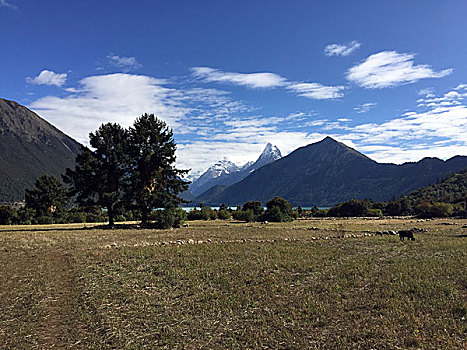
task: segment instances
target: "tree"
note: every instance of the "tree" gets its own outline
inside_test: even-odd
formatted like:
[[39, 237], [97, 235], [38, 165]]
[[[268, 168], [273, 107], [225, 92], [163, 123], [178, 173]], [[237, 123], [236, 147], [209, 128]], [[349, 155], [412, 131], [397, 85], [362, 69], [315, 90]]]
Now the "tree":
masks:
[[276, 197], [269, 201], [266, 205], [267, 209], [264, 215], [265, 219], [271, 221], [293, 221], [293, 211], [291, 203], [284, 199], [280, 197], [276, 196]]
[[11, 224], [14, 218], [15, 210], [9, 205], [0, 205], [0, 225], [7, 225]]
[[36, 180], [33, 190], [25, 189], [25, 196], [26, 208], [36, 210], [36, 217], [46, 216], [61, 211], [70, 200], [65, 186], [58, 179], [53, 176], [47, 175], [42, 175]]
[[245, 211], [249, 209], [250, 209], [253, 211], [254, 215], [258, 217], [263, 214], [264, 210], [263, 206], [262, 206], [261, 202], [257, 201], [247, 201], [247, 202], [243, 204], [243, 206], [242, 210]]
[[127, 155], [128, 145], [128, 132], [118, 124], [114, 123], [102, 124], [96, 132], [90, 134], [90, 144], [95, 150], [93, 151], [88, 148], [83, 146], [81, 153], [77, 156], [75, 170], [67, 169], [63, 180], [70, 185], [70, 190], [71, 194], [76, 195], [78, 203], [83, 206], [98, 205], [107, 208], [109, 220], [109, 226], [113, 226], [116, 213], [123, 205], [123, 196], [128, 177], [128, 159]]
[[188, 182], [181, 179], [189, 170], [177, 170], [174, 165], [176, 158], [175, 154], [176, 148], [172, 131], [165, 122], [158, 119], [152, 114], [144, 114], [136, 120], [133, 126], [129, 130], [129, 146], [128, 153], [130, 157], [130, 185], [129, 190], [131, 199], [141, 211], [143, 224], [148, 222], [148, 215], [153, 208], [172, 208], [185, 201], [176, 195], [188, 189]]

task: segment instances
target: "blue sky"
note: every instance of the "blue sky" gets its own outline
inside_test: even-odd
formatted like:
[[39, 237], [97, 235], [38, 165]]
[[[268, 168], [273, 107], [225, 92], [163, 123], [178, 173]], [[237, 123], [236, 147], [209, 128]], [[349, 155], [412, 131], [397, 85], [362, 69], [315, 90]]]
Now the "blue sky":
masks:
[[0, 97], [17, 101], [27, 106], [77, 140], [86, 144], [88, 134], [104, 122], [117, 122], [125, 126], [131, 125], [135, 118], [146, 112], [156, 114], [173, 128], [178, 146], [178, 163], [180, 167], [202, 170], [223, 157], [240, 164], [256, 158], [267, 142], [275, 143], [284, 154], [329, 135], [381, 162], [416, 161], [429, 155], [446, 159], [458, 154], [467, 155], [467, 1], [187, 1], [90, 1], [0, 0]]

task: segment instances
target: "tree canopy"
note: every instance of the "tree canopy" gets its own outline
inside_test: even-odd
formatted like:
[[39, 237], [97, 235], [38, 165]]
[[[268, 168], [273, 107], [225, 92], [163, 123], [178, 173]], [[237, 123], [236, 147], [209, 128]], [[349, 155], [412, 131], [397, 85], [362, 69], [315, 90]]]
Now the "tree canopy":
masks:
[[81, 206], [99, 205], [107, 209], [109, 218], [109, 225], [113, 226], [115, 215], [123, 208], [128, 209], [135, 208], [140, 210], [143, 224], [147, 222], [152, 209], [157, 208], [173, 208], [183, 201], [177, 194], [187, 189], [188, 183], [181, 178], [188, 171], [177, 169], [174, 164], [176, 159], [175, 153], [176, 149], [172, 131], [165, 122], [161, 121], [152, 114], [145, 114], [135, 120], [133, 127], [126, 129], [115, 123], [102, 124], [96, 132], [90, 134], [90, 144], [93, 150], [84, 146], [81, 153], [77, 157], [75, 169], [67, 169], [63, 180], [70, 185], [70, 192], [74, 195]]

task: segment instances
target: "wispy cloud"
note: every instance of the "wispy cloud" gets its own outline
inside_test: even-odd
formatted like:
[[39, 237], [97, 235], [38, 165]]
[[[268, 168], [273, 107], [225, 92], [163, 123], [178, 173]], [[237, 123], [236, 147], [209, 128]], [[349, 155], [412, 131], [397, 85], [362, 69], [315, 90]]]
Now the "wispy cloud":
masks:
[[346, 88], [343, 86], [325, 86], [318, 83], [295, 83], [288, 86], [287, 85], [287, 89], [292, 91], [296, 93], [300, 96], [306, 97], [306, 98], [322, 100], [325, 99], [335, 99], [340, 98], [344, 96], [343, 91]]
[[376, 106], [377, 104], [378, 103], [367, 102], [369, 103], [364, 103], [355, 107], [354, 110], [358, 113], [366, 113]]
[[255, 89], [260, 88], [272, 88], [282, 86], [287, 84], [286, 79], [276, 74], [267, 72], [259, 73], [246, 73], [224, 72], [220, 70], [207, 67], [192, 67], [192, 73], [196, 78], [200, 78], [206, 82], [214, 82], [231, 84], [244, 86]]
[[355, 83], [361, 87], [373, 89], [391, 87], [406, 84], [413, 83], [421, 79], [430, 78], [440, 78], [448, 75], [452, 73], [453, 69], [446, 69], [439, 72], [434, 71], [429, 65], [414, 65], [413, 61], [415, 54], [398, 53], [394, 51], [383, 51], [370, 56], [363, 62], [349, 69], [346, 74], [348, 80]]
[[116, 122], [126, 126], [130, 125], [136, 117], [146, 112], [155, 114], [163, 118], [173, 127], [179, 126], [178, 122], [188, 111], [178, 101], [176, 91], [162, 86], [163, 81], [158, 79], [146, 76], [119, 73], [99, 76], [92, 76], [82, 79], [77, 87], [70, 91], [66, 97], [47, 96], [39, 99], [32, 103], [30, 107], [65, 132], [83, 143], [87, 143], [89, 132], [97, 129], [103, 122]]
[[110, 64], [123, 70], [123, 72], [129, 72], [140, 68], [143, 66], [139, 63], [138, 63], [135, 57], [123, 57], [115, 55], [111, 55], [107, 56], [108, 59]]
[[359, 42], [355, 40], [351, 42], [346, 44], [330, 44], [326, 46], [324, 50], [324, 54], [327, 56], [345, 56], [349, 55], [360, 47], [361, 45]]
[[0, 7], [5, 7], [15, 10], [19, 9], [18, 8], [16, 5], [6, 1], [7, 0], [0, 0]]
[[56, 86], [60, 87], [65, 83], [67, 78], [67, 74], [63, 73], [59, 74], [49, 70], [42, 70], [39, 75], [33, 78], [29, 77], [26, 78], [26, 81], [31, 84]]

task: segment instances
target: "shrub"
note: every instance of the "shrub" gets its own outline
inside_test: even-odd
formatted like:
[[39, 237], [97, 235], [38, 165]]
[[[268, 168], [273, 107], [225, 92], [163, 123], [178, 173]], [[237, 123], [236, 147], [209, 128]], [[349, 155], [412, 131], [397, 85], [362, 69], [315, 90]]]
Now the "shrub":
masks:
[[14, 223], [19, 224], [28, 225], [32, 224], [35, 220], [36, 212], [34, 209], [24, 207], [19, 209], [18, 209], [15, 215], [14, 222]]
[[100, 215], [93, 213], [86, 213], [85, 216], [85, 221], [89, 223], [94, 223], [107, 221], [105, 220], [107, 219], [102, 216], [104, 215]]
[[36, 218], [36, 222], [39, 224], [54, 224], [54, 218], [50, 216], [43, 215]]
[[426, 202], [422, 202], [415, 206], [415, 214], [419, 217], [425, 218], [436, 217], [450, 217], [453, 213], [453, 206], [448, 203], [437, 202], [433, 203]]
[[14, 210], [10, 205], [0, 205], [0, 225], [7, 225], [11, 224], [14, 218], [15, 211]]
[[175, 227], [180, 227], [185, 221], [187, 216], [186, 212], [182, 209], [177, 207], [178, 208], [169, 208], [167, 209], [154, 211], [150, 217], [154, 218], [156, 228], [165, 229]]
[[202, 211], [195, 208], [196, 209], [193, 209], [189, 212], [188, 212], [187, 216], [188, 220], [202, 220], [204, 219]]
[[294, 216], [294, 215], [291, 203], [284, 199], [280, 197], [276, 196], [275, 198], [271, 200], [266, 204], [267, 210], [263, 216], [264, 220], [275, 222], [292, 221]]
[[68, 217], [68, 222], [73, 223], [82, 223], [86, 222], [86, 213], [82, 212], [75, 211], [70, 213]]
[[249, 209], [247, 210], [238, 210], [233, 212], [233, 218], [236, 220], [248, 222], [250, 222], [254, 221], [255, 217], [253, 210]]
[[291, 216], [290, 218], [286, 220], [284, 215], [278, 206], [274, 206], [266, 211], [264, 217], [266, 221], [277, 222], [291, 221]]
[[260, 201], [248, 201], [247, 202], [243, 204], [242, 210], [245, 211], [251, 209], [256, 217], [258, 217], [264, 213], [264, 209]]
[[224, 209], [220, 209], [218, 213], [218, 218], [222, 220], [227, 220], [231, 219], [231, 214], [228, 210]]
[[373, 217], [382, 217], [383, 215], [382, 210], [380, 209], [368, 209], [366, 213], [366, 216]]

